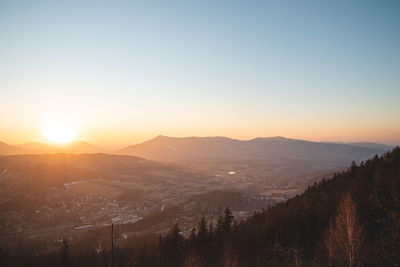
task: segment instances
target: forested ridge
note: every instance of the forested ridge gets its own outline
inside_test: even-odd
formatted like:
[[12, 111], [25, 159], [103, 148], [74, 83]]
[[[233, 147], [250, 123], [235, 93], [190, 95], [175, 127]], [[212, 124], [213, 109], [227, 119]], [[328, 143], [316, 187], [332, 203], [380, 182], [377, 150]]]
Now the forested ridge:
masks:
[[[358, 165], [354, 163], [345, 171], [335, 174], [332, 178], [310, 186], [303, 194], [264, 210], [241, 222], [236, 222], [228, 207], [215, 226], [203, 218], [188, 238], [182, 236], [178, 225], [155, 241], [134, 245], [128, 248], [114, 248], [114, 266], [281, 266], [400, 266], [400, 148], [398, 147], [380, 157], [377, 156]], [[16, 265], [37, 266], [111, 266], [111, 254], [109, 250], [97, 251], [86, 251], [79, 254], [69, 252], [68, 243], [64, 242], [60, 252], [46, 255], [13, 255], [5, 251], [0, 252], [0, 259], [4, 266]]]

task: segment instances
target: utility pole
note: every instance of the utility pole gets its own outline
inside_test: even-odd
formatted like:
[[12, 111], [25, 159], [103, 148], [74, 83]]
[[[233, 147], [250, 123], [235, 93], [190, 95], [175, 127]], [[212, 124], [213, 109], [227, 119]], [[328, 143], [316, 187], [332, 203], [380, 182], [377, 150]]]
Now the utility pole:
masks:
[[115, 266], [114, 265], [114, 229], [113, 224], [112, 222], [111, 229], [111, 267]]

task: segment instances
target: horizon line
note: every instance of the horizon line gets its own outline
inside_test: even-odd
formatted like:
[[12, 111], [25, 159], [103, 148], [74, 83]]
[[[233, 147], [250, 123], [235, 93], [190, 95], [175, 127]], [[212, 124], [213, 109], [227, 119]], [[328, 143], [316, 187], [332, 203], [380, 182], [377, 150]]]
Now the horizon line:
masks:
[[172, 136], [160, 134], [152, 138], [150, 138], [144, 141], [131, 144], [119, 145], [99, 145], [95, 142], [88, 141], [85, 139], [74, 140], [74, 141], [63, 143], [52, 142], [40, 141], [30, 141], [14, 144], [16, 143], [10, 143], [0, 140], [0, 142], [4, 143], [8, 145], [20, 147], [24, 145], [31, 144], [39, 144], [55, 146], [67, 146], [75, 143], [84, 143], [102, 148], [113, 149], [122, 149], [128, 147], [145, 143], [154, 140], [158, 138], [173, 138], [177, 139], [198, 138], [223, 138], [238, 141], [244, 141], [242, 142], [250, 141], [258, 139], [272, 139], [277, 138], [285, 139], [303, 141], [318, 143], [324, 143], [343, 144], [352, 145], [350, 144], [365, 143], [376, 144], [390, 146], [396, 146], [400, 143], [391, 143], [371, 141], [333, 141], [335, 140], [317, 141], [300, 138], [295, 138], [278, 135], [274, 136], [259, 136], [248, 139], [243, 139], [220, 135], [215, 135], [197, 136], [193, 135], [185, 136], [177, 137], [179, 136]]

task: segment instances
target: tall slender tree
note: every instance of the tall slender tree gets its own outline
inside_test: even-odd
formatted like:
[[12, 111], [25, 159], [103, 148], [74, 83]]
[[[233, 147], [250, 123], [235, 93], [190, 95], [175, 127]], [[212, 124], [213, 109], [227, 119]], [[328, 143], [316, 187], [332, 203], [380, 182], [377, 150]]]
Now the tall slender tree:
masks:
[[341, 201], [339, 205], [338, 212], [335, 222], [335, 226], [331, 230], [330, 234], [335, 245], [335, 249], [339, 252], [336, 256], [344, 255], [345, 259], [344, 260], [349, 267], [360, 266], [360, 249], [363, 243], [364, 239], [363, 229], [358, 220], [357, 212], [356, 207], [349, 193], [347, 193]]

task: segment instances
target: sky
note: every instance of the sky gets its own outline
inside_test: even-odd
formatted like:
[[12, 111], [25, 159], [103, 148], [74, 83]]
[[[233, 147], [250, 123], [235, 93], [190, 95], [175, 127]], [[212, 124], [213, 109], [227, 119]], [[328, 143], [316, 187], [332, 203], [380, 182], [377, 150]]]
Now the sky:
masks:
[[400, 145], [400, 1], [324, 1], [64, 1], [0, 1], [0, 141], [15, 144], [31, 141], [46, 141], [43, 135], [46, 125], [60, 121], [71, 121], [78, 129], [78, 139], [105, 146], [118, 146], [139, 143], [160, 134], [171, 136], [226, 136], [239, 139], [250, 139], [255, 137], [280, 136], [318, 141], [369, 141]]

